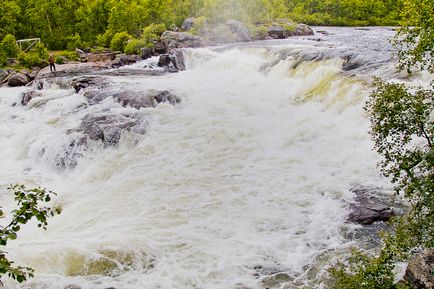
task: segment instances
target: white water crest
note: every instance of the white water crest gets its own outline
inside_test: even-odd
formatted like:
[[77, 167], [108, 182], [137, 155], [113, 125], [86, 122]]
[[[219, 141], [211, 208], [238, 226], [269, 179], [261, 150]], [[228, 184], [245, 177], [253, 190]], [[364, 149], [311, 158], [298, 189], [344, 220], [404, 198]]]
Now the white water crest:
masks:
[[[369, 122], [363, 108], [372, 75], [397, 75], [390, 57], [365, 59], [370, 52], [356, 46], [362, 36], [387, 47], [387, 38], [394, 33], [386, 29], [363, 30], [324, 28], [337, 37], [319, 36], [322, 41], [295, 39], [184, 51], [187, 71], [159, 76], [107, 77], [118, 88], [168, 90], [183, 100], [175, 106], [163, 103], [154, 108], [136, 109], [122, 106], [110, 97], [96, 105], [88, 105], [86, 99], [71, 88], [63, 88], [52, 84], [26, 106], [20, 105], [20, 93], [26, 88], [0, 88], [0, 166], [1, 204], [5, 211], [13, 208], [13, 203], [5, 188], [12, 183], [46, 187], [58, 193], [56, 203], [63, 208], [62, 214], [49, 220], [48, 231], [39, 230], [29, 223], [7, 247], [8, 256], [18, 264], [36, 268], [35, 278], [21, 285], [5, 278], [6, 288], [108, 288], [129, 289], [142, 288], [217, 289], [240, 288], [326, 288], [321, 279], [334, 254], [355, 243], [344, 234], [355, 226], [346, 223], [349, 203], [354, 196], [349, 189], [357, 185], [389, 187], [376, 168], [378, 157], [372, 150], [373, 145], [368, 134]], [[60, 167], [58, 162], [72, 156], [70, 142], [83, 134], [77, 130], [84, 116], [103, 111], [118, 114], [139, 114], [146, 127], [146, 134], [123, 132], [118, 146], [108, 147], [93, 141], [88, 149], [74, 152], [79, 156], [73, 166]], [[321, 55], [328, 51], [350, 51], [362, 58], [360, 68], [350, 71], [343, 71], [346, 60], [338, 55], [307, 61], [302, 56], [316, 51]], [[270, 275], [286, 273], [286, 280], [270, 280]], [[343, 45], [339, 36], [351, 35]]]

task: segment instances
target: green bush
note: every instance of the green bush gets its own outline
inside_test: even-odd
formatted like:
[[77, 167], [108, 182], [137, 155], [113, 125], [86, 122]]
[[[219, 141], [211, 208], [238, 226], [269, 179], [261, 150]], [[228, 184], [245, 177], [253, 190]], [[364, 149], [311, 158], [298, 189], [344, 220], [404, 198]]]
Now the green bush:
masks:
[[67, 50], [71, 51], [75, 51], [76, 48], [80, 48], [82, 43], [80, 35], [78, 33], [74, 33], [76, 34], [67, 37]]
[[69, 61], [77, 61], [80, 59], [75, 51], [71, 51], [65, 50], [64, 51], [60, 51], [57, 55], [60, 59], [60, 57], [66, 58]]
[[1, 49], [1, 46], [0, 49], [0, 66], [1, 66], [5, 65], [7, 60], [7, 56], [5, 52]]
[[132, 36], [126, 32], [124, 31], [125, 32], [120, 32], [115, 34], [112, 39], [110, 43], [110, 47], [112, 50], [119, 51], [123, 52], [126, 45], [129, 40], [132, 39]]
[[48, 59], [49, 55], [49, 52], [47, 48], [41, 43], [37, 43], [33, 49], [32, 50], [33, 52], [37, 54], [39, 58], [44, 59]]
[[38, 67], [44, 67], [48, 65], [48, 61], [44, 58], [43, 60], [36, 52], [32, 51], [28, 53], [21, 52], [18, 56], [18, 59], [21, 65], [30, 68], [37, 66]]
[[10, 34], [9, 34], [5, 36], [1, 42], [0, 45], [1, 50], [5, 53], [7, 57], [11, 58], [15, 58], [18, 54], [20, 50], [19, 49], [16, 44], [16, 40], [14, 36]]
[[146, 47], [147, 47], [147, 43], [145, 40], [141, 39], [133, 39], [129, 41], [125, 47], [124, 51], [125, 53], [130, 55], [133, 54], [140, 54], [140, 49]]
[[147, 46], [152, 46], [154, 42], [155, 41], [159, 39], [160, 39], [161, 35], [166, 31], [166, 27], [165, 24], [151, 24], [143, 29], [141, 37], [145, 42]]

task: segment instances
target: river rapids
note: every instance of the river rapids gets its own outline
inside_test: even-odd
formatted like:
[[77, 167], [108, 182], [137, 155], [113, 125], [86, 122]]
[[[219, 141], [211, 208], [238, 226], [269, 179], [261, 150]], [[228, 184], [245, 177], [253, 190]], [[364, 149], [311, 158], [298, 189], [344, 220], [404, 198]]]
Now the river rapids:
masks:
[[[43, 186], [58, 193], [54, 204], [63, 208], [61, 215], [50, 218], [47, 231], [40, 230], [33, 224], [26, 225], [5, 249], [16, 265], [32, 266], [36, 271], [35, 277], [22, 285], [4, 278], [5, 288], [68, 289], [146, 289], [200, 289], [327, 288], [327, 266], [359, 242], [348, 233], [358, 227], [346, 221], [354, 194], [349, 190], [356, 186], [374, 186], [389, 190], [391, 185], [382, 178], [376, 164], [378, 159], [369, 135], [369, 121], [363, 107], [369, 93], [373, 76], [407, 82], [395, 69], [393, 51], [388, 39], [394, 35], [393, 29], [383, 28], [317, 28], [315, 36], [184, 50], [187, 69], [178, 73], [150, 76], [105, 76], [113, 87], [137, 90], [167, 90], [182, 100], [179, 104], [162, 103], [157, 106], [138, 110], [132, 107], [124, 107], [111, 97], [90, 105], [85, 97], [69, 86], [52, 83], [26, 106], [21, 105], [20, 93], [29, 88], [0, 88], [0, 199], [3, 211], [14, 209], [14, 203], [6, 188], [11, 183], [23, 183], [30, 187]], [[123, 131], [116, 146], [105, 146], [99, 141], [89, 141], [85, 150], [70, 144], [84, 132], [77, 130], [86, 115], [107, 112], [113, 115], [132, 114], [137, 115], [146, 132]], [[157, 60], [152, 59], [129, 66], [131, 70], [152, 67]]]

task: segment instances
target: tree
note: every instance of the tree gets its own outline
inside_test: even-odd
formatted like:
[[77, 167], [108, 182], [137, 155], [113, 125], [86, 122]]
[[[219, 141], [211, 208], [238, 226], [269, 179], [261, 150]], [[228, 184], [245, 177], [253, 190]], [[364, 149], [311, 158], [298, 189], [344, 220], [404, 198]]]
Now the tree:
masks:
[[[384, 235], [383, 240], [384, 244], [377, 256], [370, 256], [357, 250], [349, 260], [349, 265], [341, 263], [330, 270], [336, 281], [335, 288], [386, 288], [402, 288], [393, 282], [394, 278], [393, 270], [397, 261], [407, 260], [414, 248], [434, 248], [434, 121], [433, 117], [434, 109], [434, 91], [433, 87], [427, 89], [419, 88], [406, 88], [403, 84], [386, 83], [378, 79], [374, 82], [375, 88], [365, 107], [371, 118], [371, 135], [375, 143], [375, 149], [383, 158], [379, 165], [384, 175], [390, 178], [395, 187], [395, 193], [405, 195], [411, 206], [409, 212], [404, 216], [397, 219], [392, 225], [391, 232]], [[415, 14], [400, 31], [397, 36], [398, 42], [401, 46], [399, 51], [400, 67], [409, 70], [414, 66], [433, 72], [432, 59], [434, 48], [432, 34], [434, 30], [434, 13], [426, 13], [433, 10], [433, 4], [423, 0], [406, 0], [405, 4], [408, 9], [404, 14]]]
[[0, 44], [0, 49], [2, 49], [6, 55], [7, 57], [12, 58], [16, 57], [20, 51], [16, 44], [16, 40], [14, 36], [10, 34], [7, 34], [3, 39]]
[[[48, 225], [47, 220], [48, 218], [60, 213], [62, 209], [44, 206], [44, 203], [50, 203], [52, 196], [56, 194], [43, 188], [37, 188], [29, 189], [22, 185], [14, 185], [8, 188], [14, 195], [15, 200], [17, 203], [17, 208], [12, 212], [12, 216], [6, 226], [0, 226], [0, 246], [6, 246], [9, 241], [17, 238], [17, 234], [20, 230], [21, 226], [33, 219], [36, 219], [38, 227], [46, 230]], [[14, 262], [7, 258], [7, 253], [0, 250], [0, 279], [4, 274], [20, 283], [34, 276], [34, 271], [31, 267], [14, 266]], [[0, 209], [0, 217], [4, 218], [5, 217], [3, 210]], [[1, 279], [0, 284], [2, 284]]]

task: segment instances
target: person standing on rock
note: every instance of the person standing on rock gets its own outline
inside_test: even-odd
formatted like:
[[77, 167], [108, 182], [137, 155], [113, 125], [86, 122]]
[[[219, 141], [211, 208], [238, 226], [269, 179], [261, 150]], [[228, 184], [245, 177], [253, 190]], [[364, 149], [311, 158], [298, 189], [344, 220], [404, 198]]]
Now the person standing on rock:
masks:
[[50, 56], [48, 60], [49, 60], [50, 70], [51, 71], [53, 71], [54, 68], [54, 71], [56, 71], [55, 64], [55, 60], [53, 54], [50, 54]]

